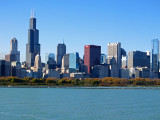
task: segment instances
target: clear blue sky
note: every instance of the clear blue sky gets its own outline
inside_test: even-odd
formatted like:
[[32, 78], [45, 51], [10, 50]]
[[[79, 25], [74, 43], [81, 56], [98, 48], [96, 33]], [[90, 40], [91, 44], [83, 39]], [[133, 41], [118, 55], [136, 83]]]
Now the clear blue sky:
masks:
[[56, 53], [56, 47], [59, 42], [64, 40], [67, 47], [67, 53], [75, 52], [79, 52], [81, 57], [83, 56], [84, 52], [84, 45], [90, 44], [99, 45], [102, 47], [102, 53], [107, 54], [107, 44], [110, 42], [121, 42], [122, 47], [127, 51], [138, 50], [145, 51], [151, 49], [151, 39], [156, 38], [160, 38], [160, 0], [0, 0], [0, 53], [2, 57], [5, 54], [9, 53], [10, 46], [10, 42], [11, 38], [16, 37], [19, 43], [19, 49], [21, 52], [21, 61], [25, 60], [26, 50], [26, 45], [28, 38], [29, 19], [31, 15], [31, 9], [35, 9], [36, 16], [37, 20], [37, 27], [40, 32], [39, 41], [40, 39], [42, 61], [44, 61], [45, 53], [49, 53], [51, 52]]

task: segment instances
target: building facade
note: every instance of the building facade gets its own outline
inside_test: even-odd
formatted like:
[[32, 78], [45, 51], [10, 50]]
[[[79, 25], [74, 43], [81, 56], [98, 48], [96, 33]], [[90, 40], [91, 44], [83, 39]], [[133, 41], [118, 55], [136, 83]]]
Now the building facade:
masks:
[[130, 68], [139, 66], [140, 67], [148, 67], [149, 69], [150, 65], [150, 59], [147, 54], [147, 52], [137, 51], [130, 51], [132, 52], [128, 52], [128, 66], [129, 70]]
[[89, 45], [85, 45], [84, 48], [84, 65], [88, 66], [87, 67], [88, 74], [89, 73], [91, 73], [91, 68], [95, 65], [100, 65], [101, 57], [101, 46]]
[[95, 78], [100, 78], [109, 77], [109, 66], [107, 65], [95, 65], [93, 68], [92, 73], [92, 77]]
[[127, 56], [122, 56], [122, 68], [127, 68]]
[[121, 43], [109, 43], [108, 46], [108, 51], [107, 49], [108, 55], [107, 53], [108, 60], [108, 64], [116, 66], [120, 68], [121, 66]]
[[20, 62], [20, 51], [18, 51], [18, 42], [16, 38], [13, 38], [10, 43], [10, 51], [8, 55], [5, 55], [5, 59], [6, 61], [11, 62], [15, 61]]
[[11, 62], [9, 62], [4, 60], [0, 60], [0, 78], [1, 76], [8, 77], [6, 76], [11, 76]]
[[45, 64], [51, 63], [55, 63], [55, 54], [53, 53], [46, 53], [45, 56]]
[[120, 71], [120, 76], [121, 78], [125, 78], [129, 79], [129, 69], [125, 68], [121, 68]]
[[65, 54], [63, 57], [62, 62], [61, 73], [68, 73], [69, 71], [69, 54]]
[[151, 47], [150, 60], [150, 70], [153, 72], [158, 73], [159, 71], [160, 66], [159, 65], [160, 61], [159, 52], [159, 43], [158, 39], [153, 39], [151, 42]]
[[46, 53], [45, 56], [45, 66], [46, 70], [51, 69], [55, 69], [56, 67], [55, 54], [53, 53]]
[[41, 57], [38, 53], [35, 57], [35, 60], [34, 67], [38, 69], [40, 68], [41, 69], [42, 68]]
[[30, 19], [30, 21], [29, 26], [30, 26], [28, 30], [28, 44], [26, 44], [26, 63], [28, 67], [30, 67], [34, 66], [34, 63], [35, 57], [38, 53], [40, 56], [40, 51], [39, 36], [39, 31], [40, 30], [36, 29], [36, 18], [34, 16], [34, 14], [33, 14]]
[[12, 62], [11, 63], [11, 76], [17, 76], [15, 77], [21, 78], [21, 63], [16, 61]]
[[101, 64], [106, 64], [107, 62], [107, 58], [106, 60], [107, 56], [105, 54], [101, 54]]
[[79, 72], [79, 53], [77, 52], [73, 53], [70, 53], [69, 56], [69, 72], [72, 73]]
[[56, 61], [58, 67], [60, 68], [62, 64], [62, 60], [63, 56], [66, 54], [66, 46], [63, 42], [63, 44], [59, 43], [57, 46], [57, 50]]

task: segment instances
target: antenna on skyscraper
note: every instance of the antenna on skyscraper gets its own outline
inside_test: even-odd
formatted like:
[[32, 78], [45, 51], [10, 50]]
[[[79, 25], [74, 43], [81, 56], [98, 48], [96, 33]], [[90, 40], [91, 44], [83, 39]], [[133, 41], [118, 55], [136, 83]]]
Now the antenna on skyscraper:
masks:
[[32, 17], [32, 8], [31, 10], [31, 19]]
[[31, 18], [34, 18], [35, 16], [35, 9], [31, 9]]
[[35, 16], [35, 9], [33, 9], [33, 19]]
[[63, 39], [63, 45], [64, 43], [64, 37]]

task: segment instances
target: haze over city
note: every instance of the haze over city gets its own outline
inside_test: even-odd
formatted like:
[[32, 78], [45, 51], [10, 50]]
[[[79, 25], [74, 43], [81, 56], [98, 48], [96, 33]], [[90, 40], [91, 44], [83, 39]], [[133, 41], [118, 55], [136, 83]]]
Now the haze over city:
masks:
[[37, 19], [37, 28], [40, 32], [39, 37], [39, 41], [41, 45], [41, 51], [42, 61], [44, 62], [45, 53], [50, 53], [52, 52], [56, 54], [56, 47], [60, 40], [62, 44], [63, 38], [66, 45], [67, 53], [79, 52], [81, 58], [84, 53], [84, 45], [90, 44], [97, 45], [101, 46], [102, 53], [107, 53], [107, 44], [111, 42], [121, 42], [121, 46], [127, 51], [139, 50], [144, 51], [150, 51], [151, 47], [151, 39], [159, 38], [160, 34], [159, 30], [160, 26], [159, 22], [160, 18], [159, 13], [160, 13], [159, 6], [160, 1], [156, 0], [148, 1], [150, 0], [140, 0], [142, 1], [134, 0], [127, 1], [125, 0], [80, 0], [49, 0], [45, 1], [39, 0], [25, 0], [21, 1], [17, 0], [12, 1], [6, 0], [0, 2], [1, 6], [0, 9], [0, 13], [2, 17], [0, 24], [1, 28], [0, 32], [1, 40], [0, 48], [1, 58], [4, 58], [4, 54], [8, 54], [10, 47], [10, 41], [13, 37], [17, 38], [19, 46], [19, 51], [21, 51], [21, 61], [25, 61], [26, 49], [26, 44], [28, 40], [28, 33], [29, 21], [31, 14], [31, 10], [35, 9], [35, 15]]

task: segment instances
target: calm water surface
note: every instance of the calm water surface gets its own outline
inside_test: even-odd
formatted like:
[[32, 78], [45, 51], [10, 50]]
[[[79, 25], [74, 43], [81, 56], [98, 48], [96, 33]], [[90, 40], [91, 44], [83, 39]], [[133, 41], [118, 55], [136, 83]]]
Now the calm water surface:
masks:
[[89, 89], [67, 88], [0, 88], [0, 120], [160, 120], [160, 89]]

